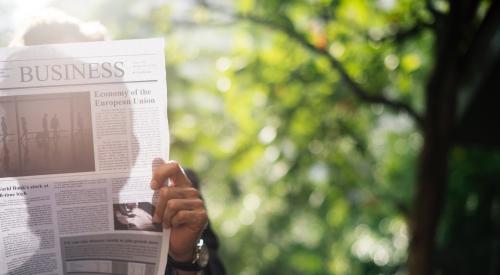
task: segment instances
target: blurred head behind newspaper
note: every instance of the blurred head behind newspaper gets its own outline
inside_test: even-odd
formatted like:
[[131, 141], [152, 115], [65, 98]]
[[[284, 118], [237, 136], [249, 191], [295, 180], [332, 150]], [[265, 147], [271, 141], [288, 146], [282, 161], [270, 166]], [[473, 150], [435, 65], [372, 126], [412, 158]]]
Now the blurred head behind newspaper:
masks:
[[61, 43], [82, 42], [98, 41], [109, 40], [108, 32], [102, 24], [96, 21], [84, 22], [59, 10], [51, 8], [44, 10], [36, 16], [30, 18], [18, 31], [9, 45], [11, 47]]
[[[85, 22], [68, 15], [61, 11], [54, 9], [47, 9], [30, 18], [18, 29], [9, 45], [11, 47], [18, 47], [35, 45], [99, 41], [110, 40], [106, 28], [98, 22]], [[55, 257], [47, 256], [40, 243], [36, 251], [31, 251], [17, 258], [11, 260], [8, 274], [28, 274], [29, 270], [33, 272], [40, 266], [47, 267]], [[37, 220], [41, 215], [37, 207], [27, 207], [28, 202], [26, 199], [26, 207], [19, 212], [24, 214], [23, 210], [28, 214], [29, 220], [27, 224], [29, 228], [37, 226]], [[42, 231], [32, 228], [26, 239], [33, 240], [31, 236], [40, 240], [44, 239]], [[16, 179], [19, 186], [24, 184], [23, 177]], [[82, 63], [83, 61], [66, 57], [70, 58], [70, 62], [78, 63]], [[11, 55], [5, 60], [16, 59], [16, 55]], [[21, 49], [14, 54], [23, 54], [23, 49]], [[31, 248], [30, 249], [37, 247], [36, 241]], [[43, 256], [44, 262], [40, 261], [41, 257], [37, 256]], [[131, 156], [135, 162], [136, 156]], [[2, 107], [0, 104], [0, 112]]]

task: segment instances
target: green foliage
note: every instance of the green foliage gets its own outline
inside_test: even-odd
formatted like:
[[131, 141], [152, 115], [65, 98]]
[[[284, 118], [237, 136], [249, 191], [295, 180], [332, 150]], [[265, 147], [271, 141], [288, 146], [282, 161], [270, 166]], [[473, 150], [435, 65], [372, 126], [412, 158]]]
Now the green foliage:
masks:
[[[171, 156], [200, 173], [210, 218], [221, 238], [223, 258], [230, 274], [367, 274], [394, 273], [405, 261], [408, 238], [404, 209], [409, 204], [415, 172], [415, 159], [420, 146], [420, 137], [409, 117], [388, 112], [383, 106], [363, 104], [356, 99], [327, 60], [312, 53], [282, 32], [244, 21], [222, 28], [204, 26], [202, 13], [210, 19], [211, 12], [192, 6], [190, 19], [200, 24], [195, 27], [175, 24], [168, 18], [174, 15], [173, 6], [151, 7], [147, 16], [134, 17], [121, 9], [116, 18], [109, 15], [102, 17], [105, 25], [111, 26], [115, 37], [167, 36], [167, 68], [169, 92], [169, 115], [172, 139]], [[402, 27], [416, 20], [406, 12], [414, 7], [410, 2], [397, 2], [391, 10], [381, 12], [377, 4], [363, 1], [242, 1], [236, 9], [242, 12], [253, 12], [278, 24], [305, 33], [308, 40], [320, 46], [324, 43], [330, 53], [341, 61], [351, 75], [372, 93], [382, 93], [418, 103], [427, 64], [431, 39], [419, 36], [411, 45], [390, 40], [379, 42], [368, 35], [391, 35], [393, 24]], [[97, 11], [114, 9], [116, 2], [108, 1], [97, 7]], [[115, 22], [129, 22], [125, 29]]]
[[[203, 180], [202, 188], [211, 221], [221, 238], [221, 254], [230, 274], [404, 274], [408, 243], [408, 217], [416, 174], [416, 163], [423, 139], [412, 118], [402, 113], [395, 113], [383, 106], [360, 101], [327, 58], [304, 47], [291, 33], [298, 32], [314, 47], [328, 53], [344, 65], [347, 73], [371, 95], [382, 95], [405, 102], [423, 112], [423, 89], [431, 70], [434, 36], [425, 29], [407, 38], [396, 35], [422, 23], [432, 24], [432, 17], [425, 7], [425, 1], [299, 0], [288, 1], [262, 0], [226, 1], [228, 9], [242, 16], [233, 18], [220, 9], [212, 10], [183, 1], [175, 1], [171, 4], [138, 4], [136, 0], [95, 2], [91, 17], [98, 18], [111, 29], [114, 38], [165, 36], [169, 95], [169, 116], [172, 140], [171, 157], [196, 170]], [[477, 164], [461, 159], [459, 150], [455, 157], [451, 203], [460, 198], [476, 208], [478, 199], [470, 198], [461, 181], [473, 174]], [[440, 239], [443, 248], [454, 239], [444, 233], [454, 225], [452, 205]], [[253, 21], [250, 15], [263, 19]]]

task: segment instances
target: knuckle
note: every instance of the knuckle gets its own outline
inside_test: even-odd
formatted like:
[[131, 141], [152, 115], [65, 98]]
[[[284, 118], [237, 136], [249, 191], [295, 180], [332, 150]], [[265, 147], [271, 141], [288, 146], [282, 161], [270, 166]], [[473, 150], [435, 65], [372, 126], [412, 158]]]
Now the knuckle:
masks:
[[188, 196], [192, 198], [196, 198], [199, 197], [199, 193], [198, 190], [193, 187], [189, 187], [187, 190], [187, 192]]
[[199, 215], [200, 223], [203, 224], [207, 223], [208, 221], [208, 216], [207, 212], [203, 210], [204, 211], [201, 211]]
[[160, 191], [160, 196], [163, 198], [167, 198], [170, 192], [169, 188], [161, 188]]
[[177, 202], [174, 200], [169, 200], [167, 203], [167, 209], [174, 210], [172, 209], [176, 209], [177, 205]]
[[187, 218], [189, 214], [187, 211], [180, 211], [179, 214], [179, 218], [182, 220], [188, 219]]
[[194, 205], [195, 203], [196, 208], [200, 208], [204, 209], [204, 204], [203, 200], [202, 200], [198, 198], [199, 199], [194, 200]]
[[164, 165], [162, 164], [160, 165], [153, 170], [153, 178], [156, 179], [160, 179], [162, 175], [162, 171], [161, 167]]
[[167, 165], [168, 165], [175, 170], [180, 170], [181, 168], [180, 164], [178, 164], [180, 163], [174, 160], [172, 160], [168, 162]]
[[206, 212], [204, 208], [202, 212], [201, 210], [201, 215], [204, 220], [208, 220], [208, 215], [207, 210]]

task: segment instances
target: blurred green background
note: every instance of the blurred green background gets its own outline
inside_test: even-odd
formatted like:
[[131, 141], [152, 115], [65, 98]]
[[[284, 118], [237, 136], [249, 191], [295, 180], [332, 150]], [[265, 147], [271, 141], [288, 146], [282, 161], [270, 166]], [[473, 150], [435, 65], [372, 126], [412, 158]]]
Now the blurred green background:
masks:
[[[422, 125], [426, 109], [426, 92], [436, 64], [436, 47], [439, 43], [438, 18], [452, 13], [453, 5], [446, 1], [390, 0], [366, 1], [358, 0], [222, 1], [163, 1], [101, 0], [73, 1], [71, 0], [0, 1], [0, 12], [3, 19], [1, 43], [5, 47], [22, 20], [43, 7], [56, 7], [84, 20], [98, 20], [108, 28], [113, 39], [165, 37], [166, 45], [169, 121], [172, 140], [170, 157], [199, 173], [211, 223], [220, 237], [222, 258], [230, 274], [424, 274], [409, 270], [407, 263], [412, 216], [418, 179], [418, 160], [425, 139]], [[500, 201], [499, 194], [500, 152], [481, 145], [469, 146], [449, 141], [447, 180], [432, 255], [433, 269], [441, 274], [500, 274]], [[474, 12], [475, 21], [481, 22], [494, 1], [477, 1]], [[500, 127], [497, 121], [484, 127]]]

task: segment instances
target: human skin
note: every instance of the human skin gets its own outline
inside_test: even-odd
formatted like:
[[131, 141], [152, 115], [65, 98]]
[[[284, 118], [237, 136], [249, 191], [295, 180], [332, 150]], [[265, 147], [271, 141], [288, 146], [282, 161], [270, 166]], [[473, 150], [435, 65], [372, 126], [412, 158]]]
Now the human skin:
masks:
[[[197, 240], [208, 223], [207, 213], [199, 192], [193, 187], [191, 182], [177, 162], [173, 161], [156, 166], [151, 183], [151, 188], [159, 191], [159, 197], [153, 221], [162, 223], [165, 228], [171, 228], [169, 255], [178, 261], [183, 262], [192, 261]], [[93, 33], [81, 33], [82, 27], [78, 21], [53, 10], [51, 14], [45, 15], [48, 23], [44, 23], [31, 29], [25, 30], [20, 41], [13, 41], [12, 45], [22, 46], [48, 44], [93, 41], [104, 41], [107, 36], [104, 27], [95, 29]], [[176, 274], [185, 275], [197, 274], [195, 272], [187, 272], [178, 270]], [[168, 179], [173, 183], [170, 187], [164, 184]]]
[[[159, 164], [154, 170], [151, 182], [151, 188], [158, 191], [159, 195], [153, 220], [158, 223], [162, 223], [164, 228], [171, 229], [169, 254], [174, 260], [182, 262], [187, 262], [193, 259], [196, 242], [208, 223], [208, 218], [206, 208], [198, 190], [194, 188], [191, 182], [178, 162], [173, 161]], [[178, 274], [185, 275], [198, 274], [195, 272], [189, 272], [177, 270]], [[171, 184], [166, 184], [169, 180]]]

